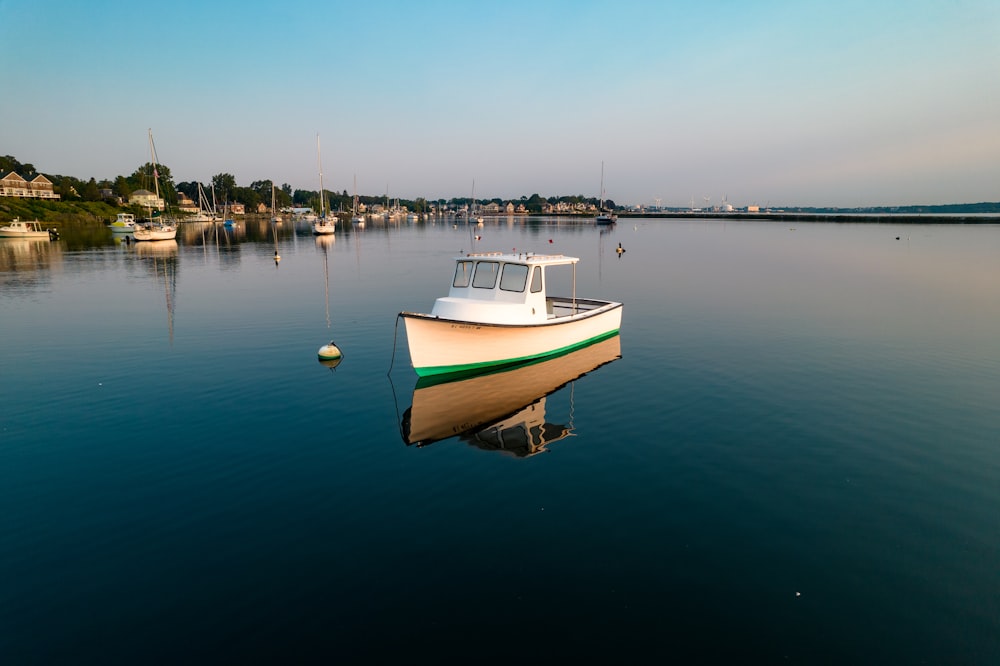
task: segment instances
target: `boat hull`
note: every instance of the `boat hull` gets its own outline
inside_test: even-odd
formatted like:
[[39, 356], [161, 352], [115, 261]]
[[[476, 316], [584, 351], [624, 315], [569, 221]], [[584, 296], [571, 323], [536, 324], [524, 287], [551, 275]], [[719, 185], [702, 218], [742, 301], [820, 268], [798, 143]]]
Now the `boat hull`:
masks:
[[43, 229], [39, 221], [23, 222], [16, 218], [10, 224], [0, 228], [0, 238], [42, 239], [54, 239], [59, 235], [53, 230]]
[[404, 321], [412, 366], [420, 377], [472, 371], [513, 364], [564, 353], [590, 344], [618, 333], [621, 324], [622, 303], [604, 302], [599, 306], [574, 315], [550, 320], [543, 323], [523, 325], [495, 324], [441, 318], [433, 315], [405, 312], [399, 313]]
[[136, 227], [132, 234], [136, 241], [144, 241], [175, 240], [177, 231], [175, 227], [152, 228], [152, 229]]
[[47, 240], [51, 238], [51, 234], [48, 230], [42, 231], [11, 231], [0, 229], [0, 238], [12, 238], [31, 239], [38, 240], [42, 239]]
[[[544, 398], [566, 384], [596, 369], [621, 357], [620, 337], [616, 335], [566, 354], [550, 357], [539, 361], [450, 380], [445, 376], [419, 379], [413, 393], [411, 408], [405, 412], [400, 430], [406, 443], [420, 446], [451, 437], [464, 436], [474, 440], [483, 429], [505, 421], [528, 422], [533, 414], [539, 414], [544, 425]], [[527, 437], [543, 436], [552, 431], [544, 428], [530, 428]], [[531, 452], [544, 448], [545, 441], [541, 441]]]

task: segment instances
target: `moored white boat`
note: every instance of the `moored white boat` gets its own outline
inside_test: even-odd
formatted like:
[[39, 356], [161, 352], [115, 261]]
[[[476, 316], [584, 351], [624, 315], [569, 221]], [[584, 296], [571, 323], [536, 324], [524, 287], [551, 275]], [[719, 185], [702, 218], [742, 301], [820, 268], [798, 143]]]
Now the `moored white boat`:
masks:
[[[456, 268], [448, 296], [437, 299], [430, 314], [401, 311], [400, 316], [404, 320], [411, 362], [418, 375], [425, 376], [478, 370], [517, 363], [570, 351], [613, 335], [619, 331], [623, 306], [620, 302], [579, 298], [575, 295], [575, 268], [579, 259], [562, 255], [496, 253], [469, 253], [455, 258]], [[548, 273], [556, 267], [570, 267], [573, 271], [573, 293], [566, 296], [547, 295]]]
[[354, 183], [354, 190], [352, 212], [351, 221], [353, 225], [363, 228], [365, 224], [365, 216], [359, 212], [359, 201], [357, 193], [356, 175], [355, 174]]
[[0, 227], [0, 238], [52, 239], [58, 236], [54, 230], [44, 229], [39, 221], [22, 221], [17, 217], [7, 225]]
[[328, 218], [325, 206], [325, 191], [323, 185], [323, 175], [320, 148], [320, 139], [317, 133], [317, 156], [319, 173], [320, 189], [320, 214], [318, 219], [312, 223], [312, 233], [315, 235], [330, 235], [335, 233], [336, 227], [336, 216], [329, 216], [333, 219]]
[[604, 164], [602, 161], [601, 177], [600, 198], [598, 214], [595, 218], [595, 224], [602, 225], [614, 224], [618, 218], [613, 212], [604, 210], [604, 197], [605, 193], [604, 188]]
[[334, 220], [337, 218], [330, 219], [325, 217], [318, 220], [312, 224], [312, 233], [315, 235], [330, 235], [334, 234], [336, 230], [336, 226]]
[[[150, 216], [146, 223], [134, 225], [133, 238], [137, 241], [152, 241], [175, 240], [177, 231], [176, 226], [154, 218], [153, 212], [150, 208]], [[152, 134], [150, 128], [148, 136], [151, 158], [152, 176], [155, 189], [156, 198], [159, 199], [159, 194], [157, 160]]]
[[133, 236], [136, 241], [153, 241], [176, 240], [177, 228], [173, 225], [151, 221], [142, 225], [137, 224], [133, 231]]
[[130, 213], [118, 213], [115, 221], [110, 224], [111, 232], [124, 233], [131, 233], [134, 231], [136, 224], [134, 215]]

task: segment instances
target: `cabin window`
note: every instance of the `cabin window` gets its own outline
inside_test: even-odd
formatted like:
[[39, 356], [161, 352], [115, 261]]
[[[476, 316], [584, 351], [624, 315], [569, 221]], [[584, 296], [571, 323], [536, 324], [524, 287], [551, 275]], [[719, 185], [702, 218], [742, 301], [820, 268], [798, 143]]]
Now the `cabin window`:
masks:
[[453, 283], [453, 287], [468, 287], [472, 271], [472, 261], [458, 261], [456, 271]]
[[476, 265], [472, 286], [475, 288], [492, 289], [496, 286], [497, 277], [499, 272], [499, 262], [478, 261]]
[[506, 291], [519, 292], [523, 292], [527, 282], [528, 266], [519, 264], [505, 264], [503, 268], [500, 284], [500, 289]]
[[533, 269], [530, 291], [533, 293], [536, 293], [542, 291], [542, 270], [540, 266], [535, 266]]

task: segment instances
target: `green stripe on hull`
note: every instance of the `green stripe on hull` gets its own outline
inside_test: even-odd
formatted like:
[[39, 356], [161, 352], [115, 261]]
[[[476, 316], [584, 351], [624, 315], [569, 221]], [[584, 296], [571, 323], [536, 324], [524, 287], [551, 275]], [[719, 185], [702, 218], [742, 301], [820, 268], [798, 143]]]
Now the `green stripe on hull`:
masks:
[[605, 339], [611, 338], [619, 333], [619, 329], [615, 329], [578, 343], [546, 352], [542, 354], [523, 357], [468, 364], [445, 366], [418, 367], [413, 368], [419, 377], [425, 377], [458, 374], [476, 374], [491, 369], [496, 369], [511, 365], [524, 364], [538, 360], [569, 353]]

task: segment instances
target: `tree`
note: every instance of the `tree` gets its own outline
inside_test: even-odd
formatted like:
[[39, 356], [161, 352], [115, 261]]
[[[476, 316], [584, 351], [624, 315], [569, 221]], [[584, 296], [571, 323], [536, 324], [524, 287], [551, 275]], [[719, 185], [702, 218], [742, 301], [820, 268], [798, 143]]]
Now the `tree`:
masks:
[[177, 192], [183, 193], [189, 198], [194, 201], [198, 201], [198, 187], [199, 183], [195, 182], [185, 182], [178, 183], [176, 187]]
[[95, 179], [92, 176], [87, 183], [83, 185], [80, 191], [81, 198], [85, 201], [100, 201], [101, 197], [100, 190]]
[[225, 201], [234, 195], [237, 188], [235, 177], [227, 173], [220, 173], [212, 177], [211, 183], [221, 200]]
[[112, 189], [113, 193], [118, 196], [124, 201], [127, 202], [131, 195], [132, 189], [127, 179], [123, 176], [119, 175], [116, 179]]
[[0, 172], [4, 172], [10, 171], [14, 172], [29, 180], [36, 175], [35, 167], [29, 163], [21, 164], [17, 159], [9, 155], [4, 156], [0, 156]]

